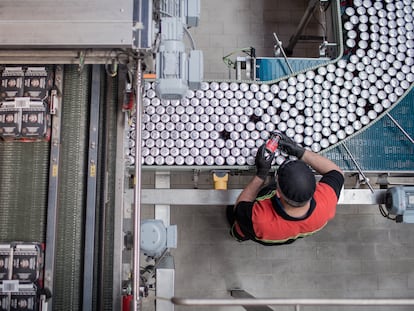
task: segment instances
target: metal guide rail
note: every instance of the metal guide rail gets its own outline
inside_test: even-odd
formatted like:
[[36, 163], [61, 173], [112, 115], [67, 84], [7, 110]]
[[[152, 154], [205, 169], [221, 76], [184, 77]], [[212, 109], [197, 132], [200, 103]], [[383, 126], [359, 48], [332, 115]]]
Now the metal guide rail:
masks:
[[[357, 1], [351, 6], [345, 7], [342, 16], [345, 51], [341, 57], [333, 62], [268, 83], [224, 81], [203, 82], [200, 89], [187, 92], [187, 96], [180, 100], [163, 100], [157, 97], [154, 82], [149, 81], [145, 83], [143, 104], [144, 108], [142, 138], [142, 158], [144, 167], [190, 167], [219, 166], [240, 167], [252, 165], [258, 147], [268, 138], [270, 133], [276, 129], [284, 132], [298, 143], [316, 152], [323, 152], [341, 145], [345, 141], [370, 127], [380, 119], [389, 115], [390, 111], [411, 91], [414, 80], [414, 30], [412, 1], [400, 1], [396, 4], [379, 1]], [[134, 125], [136, 120], [132, 119], [129, 135], [130, 148], [126, 150], [127, 161], [133, 166], [135, 151]], [[282, 163], [287, 155], [276, 153], [275, 165]], [[401, 127], [408, 140], [412, 141], [411, 135]]]

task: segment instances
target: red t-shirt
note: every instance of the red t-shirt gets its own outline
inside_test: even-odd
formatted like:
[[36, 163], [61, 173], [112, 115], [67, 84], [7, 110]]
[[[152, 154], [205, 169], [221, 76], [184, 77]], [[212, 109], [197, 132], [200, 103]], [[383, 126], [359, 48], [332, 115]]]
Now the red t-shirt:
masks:
[[295, 218], [287, 214], [284, 210], [278, 198], [275, 196], [276, 190], [272, 190], [265, 194], [259, 197], [253, 202], [241, 202], [236, 206], [235, 215], [236, 220], [235, 227], [238, 234], [266, 245], [290, 243], [299, 238], [315, 233], [324, 227], [331, 218], [335, 217], [336, 206], [344, 180], [343, 175], [336, 171], [331, 171], [322, 177], [322, 178], [317, 184], [315, 192], [310, 203], [310, 208], [305, 216], [301, 218]]

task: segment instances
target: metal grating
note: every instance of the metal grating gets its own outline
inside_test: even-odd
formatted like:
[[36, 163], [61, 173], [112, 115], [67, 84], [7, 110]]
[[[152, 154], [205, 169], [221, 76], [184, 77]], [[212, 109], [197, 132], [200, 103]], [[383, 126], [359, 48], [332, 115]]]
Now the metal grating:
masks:
[[57, 248], [55, 281], [54, 310], [80, 310], [81, 304], [83, 253], [83, 227], [86, 191], [87, 145], [90, 73], [90, 66], [85, 66], [80, 73], [78, 67], [74, 66], [65, 66], [64, 91], [63, 97], [62, 118], [61, 160], [60, 167], [61, 173], [60, 177], [58, 222], [57, 227]]
[[278, 58], [267, 58], [264, 57], [256, 59], [256, 76], [259, 81], [269, 81], [278, 79], [291, 74], [288, 66], [287, 61], [288, 61], [294, 72], [298, 72], [306, 70], [310, 68], [317, 67], [329, 62], [331, 60], [328, 58], [321, 58], [317, 59], [313, 58], [290, 58], [286, 61], [284, 58], [276, 57]]
[[115, 163], [116, 153], [117, 133], [116, 129], [117, 125], [118, 99], [118, 77], [113, 78], [106, 75], [101, 79], [106, 81], [105, 87], [105, 95], [102, 102], [102, 107], [100, 115], [100, 149], [98, 162], [99, 164], [98, 192], [101, 194], [97, 196], [97, 216], [96, 233], [97, 239], [95, 250], [95, 269], [96, 276], [94, 279], [94, 307], [98, 310], [112, 310], [113, 298], [113, 264], [114, 232], [115, 184]]
[[[408, 139], [396, 126], [386, 114], [383, 117], [365, 131], [349, 139], [345, 143], [363, 170], [368, 171], [414, 171], [414, 146]], [[414, 112], [414, 88], [401, 101], [394, 109], [389, 112], [392, 117], [397, 121], [412, 138], [414, 137], [414, 122], [413, 118]], [[356, 169], [352, 161], [343, 146], [340, 145], [326, 153], [327, 157], [333, 160], [345, 170], [354, 170]]]
[[5, 242], [10, 241], [28, 241], [45, 242], [45, 232], [47, 199], [49, 152], [49, 142], [44, 142], [28, 143], [2, 142], [0, 145], [0, 168], [1, 172], [0, 177], [0, 231], [1, 241]]

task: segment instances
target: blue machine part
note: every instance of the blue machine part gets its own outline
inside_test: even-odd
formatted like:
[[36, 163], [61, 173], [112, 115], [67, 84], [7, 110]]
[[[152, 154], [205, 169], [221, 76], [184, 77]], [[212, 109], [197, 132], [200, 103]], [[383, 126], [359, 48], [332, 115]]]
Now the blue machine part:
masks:
[[162, 220], [154, 219], [148, 219], [141, 222], [141, 238], [140, 247], [144, 254], [151, 257], [157, 257], [161, 256], [164, 251], [168, 248], [175, 248], [177, 244], [177, 230], [176, 226], [171, 226], [165, 227], [165, 226]]
[[414, 223], [414, 186], [397, 186], [387, 190], [386, 195], [386, 206], [389, 213], [398, 216], [402, 216], [402, 222], [409, 223]]
[[[262, 58], [258, 57], [260, 58], [256, 58], [256, 76], [257, 80], [262, 81], [269, 81], [278, 79], [282, 77], [290, 75], [291, 73], [285, 59], [281, 57], [268, 58], [264, 57]], [[288, 58], [289, 63], [294, 71], [294, 72], [298, 72], [321, 65], [326, 63], [331, 60], [328, 58]]]

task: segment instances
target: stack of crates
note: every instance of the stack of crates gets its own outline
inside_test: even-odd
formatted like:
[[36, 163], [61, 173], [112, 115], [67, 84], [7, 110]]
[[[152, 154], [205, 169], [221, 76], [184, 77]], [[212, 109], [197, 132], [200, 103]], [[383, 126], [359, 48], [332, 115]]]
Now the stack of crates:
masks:
[[12, 243], [0, 244], [0, 311], [39, 311], [39, 299], [38, 295], [39, 291], [43, 286], [43, 246], [39, 243], [10, 242]]
[[5, 140], [15, 140], [28, 141], [48, 139], [50, 123], [49, 112], [49, 92], [53, 86], [53, 81], [51, 73], [47, 71], [45, 67], [6, 67], [2, 72], [0, 78], [0, 137]]

